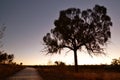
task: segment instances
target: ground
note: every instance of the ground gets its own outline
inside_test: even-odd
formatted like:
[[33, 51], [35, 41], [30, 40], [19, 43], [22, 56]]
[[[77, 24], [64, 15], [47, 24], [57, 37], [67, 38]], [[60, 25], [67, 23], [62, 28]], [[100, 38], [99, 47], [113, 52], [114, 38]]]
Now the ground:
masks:
[[74, 67], [72, 66], [41, 66], [37, 67], [38, 70], [40, 74], [43, 78], [45, 80], [120, 80], [120, 66], [103, 65], [97, 66], [98, 65], [93, 66], [89, 66], [88, 65], [84, 66], [79, 66], [79, 71], [78, 73], [74, 72]]

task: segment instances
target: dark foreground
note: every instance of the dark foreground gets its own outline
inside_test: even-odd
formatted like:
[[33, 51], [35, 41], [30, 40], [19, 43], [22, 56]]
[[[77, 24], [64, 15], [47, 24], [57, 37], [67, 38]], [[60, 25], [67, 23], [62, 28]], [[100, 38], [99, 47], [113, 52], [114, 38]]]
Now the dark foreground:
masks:
[[42, 76], [43, 80], [120, 80], [120, 66], [115, 66], [105, 65], [101, 65], [97, 66], [99, 65], [90, 66], [86, 65], [88, 66], [79, 66], [79, 72], [77, 73], [74, 72], [74, 67], [72, 66], [36, 66], [37, 70], [38, 70], [40, 75]]
[[[41, 76], [43, 80], [120, 80], [120, 66], [103, 65], [91, 65], [79, 66], [79, 71], [78, 73], [74, 72], [74, 66], [68, 66], [62, 65], [60, 66], [29, 66], [29, 67], [33, 67], [37, 69], [39, 74], [39, 76]], [[19, 73], [22, 69], [23, 71], [25, 67], [28, 67], [28, 66], [11, 65], [8, 65], [0, 64], [0, 80], [4, 80], [9, 77], [15, 75], [13, 74]], [[31, 68], [26, 69], [28, 70], [35, 71], [33, 70], [35, 69]], [[32, 73], [28, 71], [30, 73], [26, 73], [26, 74]], [[29, 74], [32, 76], [33, 76], [33, 74]], [[18, 79], [13, 79], [16, 80]], [[28, 79], [23, 79], [26, 80]], [[13, 78], [15, 78], [14, 76]], [[23, 72], [25, 73], [24, 71]], [[36, 75], [36, 72], [35, 73]]]
[[24, 66], [17, 65], [11, 64], [0, 64], [0, 80], [4, 80], [10, 76], [11, 76], [16, 73], [25, 68], [24, 67]]
[[26, 68], [18, 72], [12, 76], [7, 79], [8, 80], [42, 80], [42, 79], [35, 68], [30, 67], [26, 67]]

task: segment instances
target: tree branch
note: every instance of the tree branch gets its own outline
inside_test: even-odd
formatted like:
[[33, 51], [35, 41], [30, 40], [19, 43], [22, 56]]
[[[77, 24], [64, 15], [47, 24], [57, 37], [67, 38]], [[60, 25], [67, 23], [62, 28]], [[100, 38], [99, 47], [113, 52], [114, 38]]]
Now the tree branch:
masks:
[[63, 45], [62, 48], [70, 48], [68, 49], [73, 50], [73, 48], [69, 46]]

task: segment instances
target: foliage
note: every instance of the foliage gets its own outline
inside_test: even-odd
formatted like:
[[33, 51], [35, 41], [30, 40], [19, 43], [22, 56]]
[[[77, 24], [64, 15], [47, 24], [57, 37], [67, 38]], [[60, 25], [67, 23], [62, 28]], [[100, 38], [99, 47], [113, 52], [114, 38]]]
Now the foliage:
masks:
[[120, 56], [119, 59], [113, 58], [115, 59], [112, 59], [111, 65], [120, 65]]
[[21, 65], [23, 65], [22, 61], [20, 64]]
[[55, 61], [54, 63], [58, 66], [65, 66], [65, 63], [60, 61]]
[[73, 51], [74, 51], [74, 55], [76, 70], [77, 72], [77, 50], [82, 50], [84, 46], [88, 52], [88, 54], [92, 55], [92, 54], [96, 55], [101, 54], [105, 54], [104, 51], [103, 46], [108, 42], [109, 38], [111, 38], [110, 26], [112, 26], [111, 18], [107, 15], [107, 10], [104, 6], [96, 5], [95, 6], [93, 9], [89, 9], [81, 11], [79, 8], [69, 8], [65, 10], [60, 11], [60, 15], [58, 19], [54, 21], [55, 27], [54, 29], [51, 29], [51, 32], [46, 34], [47, 35], [43, 37], [43, 40], [46, 46], [48, 53], [56, 53], [60, 52], [63, 48], [68, 48]]
[[12, 63], [13, 59], [14, 59], [14, 55], [12, 54], [8, 54], [4, 52], [0, 51], [0, 63]]

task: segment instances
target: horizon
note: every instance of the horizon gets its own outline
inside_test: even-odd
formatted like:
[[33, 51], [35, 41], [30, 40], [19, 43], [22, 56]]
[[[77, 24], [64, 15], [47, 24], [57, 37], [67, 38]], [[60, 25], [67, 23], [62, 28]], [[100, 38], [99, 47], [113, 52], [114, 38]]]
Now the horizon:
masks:
[[15, 57], [13, 61], [19, 64], [20, 63], [22, 62], [24, 66], [25, 65], [46, 65], [51, 63], [52, 64], [56, 61], [60, 61], [64, 62], [68, 65], [74, 65], [74, 56], [72, 51], [68, 52], [68, 51], [69, 50], [65, 49], [60, 53], [62, 54], [56, 54], [50, 55], [52, 54], [46, 55], [46, 53], [44, 52], [40, 52], [44, 49], [43, 40], [43, 36], [47, 34], [46, 33], [50, 32], [50, 30], [56, 26], [54, 26], [54, 22], [59, 16], [59, 12], [62, 10], [64, 10], [71, 7], [80, 8], [81, 10], [85, 10], [89, 8], [91, 9], [97, 4], [104, 6], [107, 8], [108, 15], [110, 16], [113, 23], [113, 27], [111, 27], [111, 33], [112, 35], [108, 45], [105, 46], [105, 49], [106, 55], [95, 56], [91, 57], [86, 51], [78, 52], [78, 63], [79, 65], [83, 64], [111, 64], [112, 59], [115, 58], [119, 58], [120, 56], [119, 51], [120, 53], [120, 36], [119, 38], [120, 30], [120, 26], [119, 28], [120, 22], [120, 9], [119, 11], [120, 4], [119, 6], [120, 1], [118, 0], [108, 2], [108, 1], [103, 0], [97, 1], [99, 0], [90, 0], [92, 1], [86, 0], [75, 1], [69, 0], [70, 1], [62, 0], [61, 1], [55, 0], [48, 1], [48, 0], [41, 1], [37, 0], [22, 0], [18, 1], [14, 0], [8, 1], [10, 0], [1, 0], [0, 3], [0, 25], [4, 23], [7, 28], [6, 29], [4, 38], [2, 40], [4, 46], [0, 49], [3, 50], [9, 54], [14, 54]]

